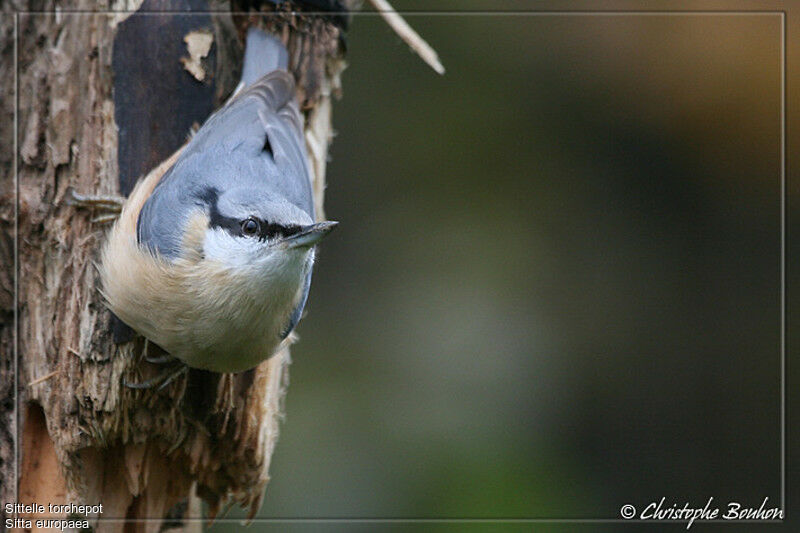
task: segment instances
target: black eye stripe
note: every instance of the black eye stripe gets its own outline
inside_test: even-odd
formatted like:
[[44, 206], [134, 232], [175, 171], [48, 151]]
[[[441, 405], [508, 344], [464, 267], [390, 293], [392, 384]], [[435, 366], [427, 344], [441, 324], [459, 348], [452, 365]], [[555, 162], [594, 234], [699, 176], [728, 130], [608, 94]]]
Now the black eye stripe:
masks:
[[261, 241], [278, 237], [288, 237], [302, 231], [302, 226], [298, 225], [284, 225], [277, 223], [270, 223], [256, 216], [240, 219], [225, 216], [220, 213], [217, 206], [218, 192], [213, 189], [207, 189], [201, 194], [197, 198], [203, 202], [198, 205], [207, 205], [209, 209], [209, 227], [223, 229], [232, 235], [236, 236], [253, 238], [256, 234], [246, 234], [244, 231], [244, 225], [250, 218], [257, 222], [259, 226], [257, 236]]
[[241, 221], [231, 217], [226, 217], [219, 212], [217, 205], [217, 196], [216, 191], [211, 190], [211, 192], [207, 192], [206, 197], [200, 198], [207, 203], [209, 210], [209, 228], [219, 228], [224, 229], [233, 235], [242, 234]]
[[[264, 240], [279, 237], [288, 237], [301, 231], [303, 227], [295, 225], [290, 225], [286, 226], [275, 223], [268, 223], [262, 219], [251, 217], [241, 221], [233, 218], [221, 216], [217, 212], [217, 216], [210, 218], [210, 227], [224, 229], [235, 236], [253, 237], [257, 236], [260, 240]], [[252, 219], [258, 223], [257, 233], [248, 233], [246, 230], [246, 223]]]
[[266, 238], [272, 238], [280, 236], [283, 237], [287, 237], [298, 233], [303, 228], [294, 225], [288, 226], [287, 226], [274, 223], [262, 225], [262, 235]]

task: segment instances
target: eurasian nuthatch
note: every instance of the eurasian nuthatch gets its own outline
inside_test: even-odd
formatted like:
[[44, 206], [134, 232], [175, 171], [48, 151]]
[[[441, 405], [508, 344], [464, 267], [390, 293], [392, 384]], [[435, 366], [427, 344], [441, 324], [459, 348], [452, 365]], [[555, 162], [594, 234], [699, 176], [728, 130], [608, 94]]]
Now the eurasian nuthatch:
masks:
[[288, 72], [288, 55], [281, 42], [253, 28], [248, 35], [241, 84], [230, 100], [197, 131], [185, 147], [162, 165], [170, 167], [162, 174], [154, 171], [138, 184], [126, 202], [103, 248], [100, 267], [103, 293], [111, 310], [129, 326], [189, 366], [219, 372], [237, 372], [250, 369], [275, 353], [299, 321], [308, 295], [316, 245], [337, 223], [316, 221], [302, 121], [294, 95], [294, 80]]

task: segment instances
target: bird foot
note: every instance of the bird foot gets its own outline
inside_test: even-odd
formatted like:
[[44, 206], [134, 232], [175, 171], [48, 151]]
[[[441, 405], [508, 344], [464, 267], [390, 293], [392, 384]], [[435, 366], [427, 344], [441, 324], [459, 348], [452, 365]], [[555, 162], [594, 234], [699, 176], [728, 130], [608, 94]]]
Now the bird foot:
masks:
[[91, 209], [95, 215], [91, 220], [92, 223], [105, 224], [115, 221], [118, 217], [127, 198], [119, 196], [105, 195], [84, 195], [77, 192], [71, 187], [67, 189], [66, 200], [67, 204], [78, 208]]

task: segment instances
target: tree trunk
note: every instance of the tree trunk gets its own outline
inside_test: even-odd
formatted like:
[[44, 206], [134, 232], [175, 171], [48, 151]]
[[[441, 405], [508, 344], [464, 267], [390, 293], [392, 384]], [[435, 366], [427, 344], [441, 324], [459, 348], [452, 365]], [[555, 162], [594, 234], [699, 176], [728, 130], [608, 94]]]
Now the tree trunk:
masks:
[[[5, 502], [103, 504], [98, 529], [123, 530], [123, 519], [160, 519], [128, 523], [136, 529], [155, 531], [199, 513], [197, 497], [207, 501], [212, 517], [229, 500], [256, 512], [263, 496], [288, 377], [289, 351], [284, 350], [250, 371], [230, 376], [195, 370], [162, 390], [132, 390], [121, 383], [139, 381], [162, 370], [140, 360], [145, 341], [120, 324], [102, 304], [94, 265], [107, 228], [66, 202], [69, 187], [83, 194], [128, 194], [138, 178], [155, 167], [184, 143], [193, 123], [199, 124], [229, 95], [238, 80], [245, 29], [254, 23], [280, 37], [287, 45], [302, 107], [318, 214], [322, 212], [326, 157], [331, 134], [331, 97], [339, 88], [345, 20], [340, 14], [304, 15], [266, 2], [257, 13], [251, 2], [215, 3], [209, 7], [204, 0], [134, 0], [111, 8], [139, 9], [138, 14], [99, 12], [108, 4], [89, 0], [81, 4], [82, 13], [54, 12], [55, 4], [18, 3], [0, 19], [3, 42], [0, 78], [4, 95], [13, 94], [15, 26], [18, 49], [18, 187], [15, 191], [13, 154], [1, 154], [0, 263], [14, 265], [14, 242], [18, 247], [18, 372], [15, 377], [13, 267], [0, 270], [0, 350], [0, 395], [0, 498]], [[4, 147], [13, 146], [13, 99], [2, 100], [4, 120], [0, 135]], [[337, 1], [318, 2], [305, 10], [342, 9]], [[18, 434], [19, 458], [15, 457], [14, 436]], [[250, 11], [249, 15], [231, 15], [231, 11]], [[14, 206], [18, 209], [16, 242]]]

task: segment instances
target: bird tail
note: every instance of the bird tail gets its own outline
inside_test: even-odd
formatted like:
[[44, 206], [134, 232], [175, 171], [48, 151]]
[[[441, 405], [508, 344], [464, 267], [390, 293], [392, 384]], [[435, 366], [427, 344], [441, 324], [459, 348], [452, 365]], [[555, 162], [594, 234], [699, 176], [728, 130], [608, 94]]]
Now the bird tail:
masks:
[[276, 70], [288, 70], [289, 59], [287, 51], [281, 41], [257, 28], [251, 27], [248, 31], [241, 80], [237, 91], [252, 84], [266, 75]]
[[[178, 160], [176, 166], [193, 154], [235, 138], [261, 153], [268, 141], [266, 120], [270, 128], [277, 127], [280, 131], [272, 135], [290, 134], [298, 137], [300, 146], [304, 146], [303, 137], [303, 122], [294, 98], [295, 88], [293, 76], [287, 71], [289, 60], [288, 52], [280, 40], [259, 29], [252, 27], [248, 30], [241, 80], [236, 89], [225, 104], [210, 117], [191, 139]], [[274, 158], [281, 159], [283, 145], [276, 141]]]

